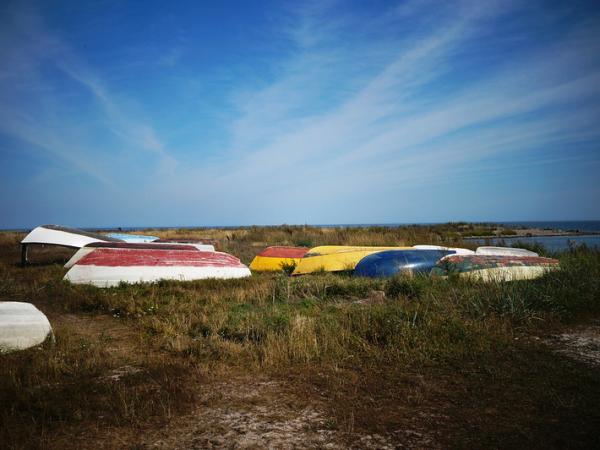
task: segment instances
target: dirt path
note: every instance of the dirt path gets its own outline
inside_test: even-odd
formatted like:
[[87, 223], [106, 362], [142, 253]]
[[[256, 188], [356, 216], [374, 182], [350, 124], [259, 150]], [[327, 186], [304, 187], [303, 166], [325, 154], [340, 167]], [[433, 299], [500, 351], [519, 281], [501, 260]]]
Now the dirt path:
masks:
[[568, 331], [550, 337], [544, 340], [556, 353], [575, 359], [595, 367], [600, 367], [600, 323], [596, 322], [590, 325], [580, 326]]
[[398, 448], [390, 436], [372, 435], [359, 435], [348, 433], [335, 429], [335, 422], [325, 414], [326, 406], [318, 400], [308, 395], [300, 395], [280, 382], [266, 379], [259, 380], [246, 378], [242, 378], [219, 383], [209, 386], [195, 411], [191, 414], [169, 425], [159, 432], [144, 441], [142, 448], [153, 449], [261, 449], [266, 448], [289, 449], [316, 448], [338, 449], [345, 448], [370, 448], [387, 449]]

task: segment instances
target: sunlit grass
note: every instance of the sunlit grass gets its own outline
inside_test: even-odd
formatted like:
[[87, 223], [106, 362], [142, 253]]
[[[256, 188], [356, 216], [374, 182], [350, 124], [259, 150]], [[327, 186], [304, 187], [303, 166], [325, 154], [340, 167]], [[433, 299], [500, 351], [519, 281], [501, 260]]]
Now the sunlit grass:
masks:
[[[537, 280], [502, 283], [485, 283], [454, 278], [442, 279], [424, 277], [381, 279], [358, 278], [348, 274], [319, 274], [289, 278], [289, 269], [275, 274], [255, 274], [247, 279], [182, 282], [166, 281], [153, 284], [127, 285], [106, 289], [64, 283], [63, 254], [50, 249], [33, 250], [32, 259], [47, 263], [24, 268], [19, 266], [19, 235], [6, 233], [0, 236], [0, 300], [29, 301], [52, 316], [62, 318], [56, 334], [56, 345], [1, 356], [0, 379], [1, 429], [0, 438], [11, 447], [44, 446], [67, 428], [140, 427], [185, 411], [194, 401], [193, 386], [199, 374], [220, 371], [284, 373], [314, 367], [350, 370], [400, 368], [461, 366], [467, 361], [492, 365], [493, 355], [514, 350], [516, 337], [538, 333], [557, 324], [595, 316], [600, 312], [600, 252], [584, 248], [560, 254], [561, 268]], [[154, 232], [164, 237], [180, 236], [217, 239], [221, 248], [242, 257], [247, 264], [265, 245], [332, 244], [367, 245], [410, 245], [420, 243], [462, 245], [452, 227], [336, 229], [298, 227], [252, 228], [241, 230], [182, 230]], [[67, 315], [103, 319], [108, 327], [121, 326], [128, 332], [116, 345], [100, 330], [85, 333], [75, 324], [70, 324]], [[124, 365], [140, 369], [126, 376], [127, 383], [107, 382], [106, 377]]]

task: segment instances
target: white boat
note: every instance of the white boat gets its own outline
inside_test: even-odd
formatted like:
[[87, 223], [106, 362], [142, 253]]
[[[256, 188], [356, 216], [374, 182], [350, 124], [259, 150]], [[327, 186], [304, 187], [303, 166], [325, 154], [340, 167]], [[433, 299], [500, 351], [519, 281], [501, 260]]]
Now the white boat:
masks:
[[448, 247], [433, 245], [415, 245], [412, 247], [416, 249], [427, 250], [439, 250], [452, 251], [456, 254], [460, 255], [464, 255], [475, 254], [474, 250], [466, 249], [462, 248]]
[[54, 225], [43, 225], [35, 228], [20, 242], [23, 244], [40, 244], [64, 246], [68, 247], [79, 248], [94, 242], [122, 242], [122, 240], [109, 237], [105, 235], [83, 231], [78, 229]]
[[184, 243], [169, 242], [136, 243], [103, 243], [92, 243], [79, 249], [67, 262], [64, 266], [65, 268], [69, 269], [84, 257], [99, 248], [110, 248], [117, 249], [121, 248], [140, 249], [162, 249], [185, 250], [195, 250], [208, 252], [215, 251], [214, 246], [206, 244]]
[[13, 351], [26, 349], [42, 343], [52, 334], [52, 328], [46, 316], [31, 303], [15, 302], [0, 302], [0, 353], [4, 353]]
[[226, 279], [247, 277], [251, 275], [250, 270], [235, 257], [226, 253], [210, 251], [200, 251], [194, 247], [185, 249], [160, 246], [163, 248], [97, 248], [93, 251], [85, 255], [70, 268], [64, 279], [76, 284], [90, 284], [100, 287], [110, 287], [125, 283], [155, 282], [161, 280], [176, 280], [183, 281], [216, 278]]
[[92, 243], [101, 242], [124, 242], [119, 239], [112, 238], [108, 236], [96, 233], [88, 232], [83, 230], [55, 225], [44, 225], [34, 228], [21, 242], [22, 250], [21, 261], [23, 265], [27, 263], [27, 256], [28, 246], [34, 244], [63, 246], [73, 248], [80, 248]]
[[477, 255], [503, 256], [526, 256], [539, 257], [538, 253], [524, 249], [518, 248], [506, 247], [502, 247], [485, 246], [481, 247], [478, 247], [475, 253]]

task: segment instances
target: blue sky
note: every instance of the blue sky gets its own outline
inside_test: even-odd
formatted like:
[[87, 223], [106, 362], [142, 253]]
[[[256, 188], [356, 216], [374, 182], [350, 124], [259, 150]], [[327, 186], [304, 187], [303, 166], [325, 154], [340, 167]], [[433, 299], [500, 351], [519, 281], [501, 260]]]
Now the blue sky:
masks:
[[444, 1], [185, 2], [96, 2], [1, 2], [0, 20], [0, 228], [11, 228], [53, 223], [75, 226], [131, 226], [435, 222], [443, 221], [600, 219], [600, 6], [599, 2]]

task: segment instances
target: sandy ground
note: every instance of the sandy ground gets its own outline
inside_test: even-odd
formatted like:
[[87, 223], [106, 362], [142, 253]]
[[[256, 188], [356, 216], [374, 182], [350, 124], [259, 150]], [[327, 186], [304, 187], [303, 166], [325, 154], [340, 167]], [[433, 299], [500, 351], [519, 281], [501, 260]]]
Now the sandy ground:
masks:
[[140, 447], [148, 449], [309, 449], [317, 448], [330, 449], [358, 448], [365, 449], [424, 448], [439, 448], [433, 438], [421, 430], [404, 430], [393, 435], [361, 434], [336, 429], [335, 423], [326, 415], [326, 406], [310, 395], [300, 396], [280, 382], [242, 378], [212, 385], [200, 403], [202, 404], [195, 412], [169, 425], [155, 435], [150, 436]]
[[558, 353], [596, 367], [600, 367], [600, 321], [591, 325], [578, 327], [570, 331], [554, 335], [544, 341], [553, 348]]

